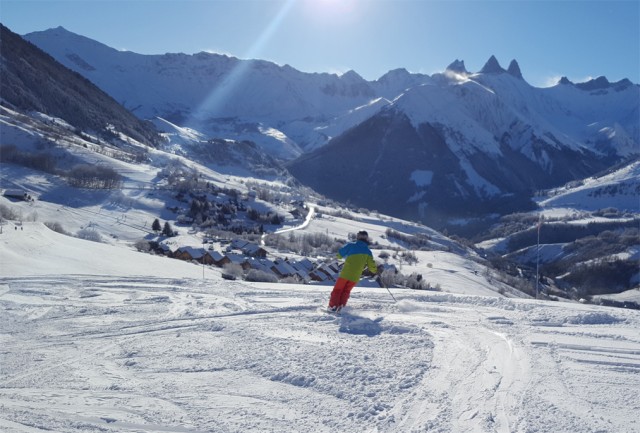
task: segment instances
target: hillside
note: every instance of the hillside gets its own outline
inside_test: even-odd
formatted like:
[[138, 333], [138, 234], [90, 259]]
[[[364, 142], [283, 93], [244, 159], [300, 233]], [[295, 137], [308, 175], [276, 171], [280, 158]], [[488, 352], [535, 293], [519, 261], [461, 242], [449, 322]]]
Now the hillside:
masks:
[[[392, 289], [396, 303], [383, 288], [356, 287], [349, 307], [340, 317], [321, 312], [331, 287], [229, 282], [203, 267], [56, 234], [39, 223], [6, 224], [0, 232], [0, 301], [3, 356], [0, 429], [14, 433], [44, 429], [67, 433], [99, 429], [106, 432], [199, 431], [291, 431], [398, 432], [431, 430], [455, 432], [516, 432], [637, 431], [635, 392], [640, 385], [640, 321], [633, 311], [584, 305]], [[472, 289], [476, 284], [459, 278], [451, 287]]]
[[562, 187], [540, 192], [535, 199], [540, 209], [529, 213], [518, 213], [502, 217], [488, 229], [474, 236], [475, 247], [487, 254], [495, 267], [502, 269], [516, 267], [521, 274], [534, 275], [538, 267], [543, 282], [553, 280], [556, 287], [543, 288], [549, 295], [583, 299], [592, 299], [598, 303], [603, 298], [612, 298], [613, 294], [637, 287], [640, 282], [640, 269], [638, 262], [640, 248], [638, 188], [638, 160], [633, 160], [591, 177], [568, 183]]
[[[2, 72], [0, 87], [3, 105], [12, 107], [22, 111], [37, 111], [54, 117], [63, 119], [80, 131], [96, 134], [101, 138], [111, 141], [119, 138], [118, 134], [123, 134], [141, 143], [148, 145], [157, 145], [160, 139], [152, 125], [137, 118], [87, 79], [63, 66], [46, 53], [0, 24], [1, 58], [0, 68]], [[10, 144], [3, 140], [3, 144]]]
[[566, 184], [562, 187], [549, 190], [538, 198], [539, 204], [544, 207], [570, 207], [580, 203], [585, 210], [593, 210], [613, 208], [623, 211], [637, 211], [639, 204], [637, 199], [640, 192], [640, 161], [636, 159], [628, 163], [622, 164], [618, 167], [612, 167], [603, 173]]

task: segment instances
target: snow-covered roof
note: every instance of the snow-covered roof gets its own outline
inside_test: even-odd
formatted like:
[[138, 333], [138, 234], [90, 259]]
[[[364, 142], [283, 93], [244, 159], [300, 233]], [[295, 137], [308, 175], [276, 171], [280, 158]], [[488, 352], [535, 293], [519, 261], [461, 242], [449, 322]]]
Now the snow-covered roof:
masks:
[[212, 250], [208, 252], [211, 257], [212, 257], [214, 261], [218, 262], [222, 260], [224, 257], [220, 252], [213, 250]]
[[271, 261], [267, 259], [261, 259], [251, 258], [250, 260], [249, 258], [249, 263], [252, 269], [254, 269], [269, 273], [272, 273], [272, 268], [274, 265], [273, 261]]
[[207, 252], [204, 248], [200, 248], [188, 246], [180, 246], [176, 251], [176, 253], [180, 253], [183, 252], [188, 253], [191, 257], [195, 259], [199, 259], [203, 257]]
[[230, 263], [239, 264], [243, 264], [247, 262], [248, 262], [248, 258], [244, 256], [236, 254], [230, 253], [225, 256], [232, 262]]

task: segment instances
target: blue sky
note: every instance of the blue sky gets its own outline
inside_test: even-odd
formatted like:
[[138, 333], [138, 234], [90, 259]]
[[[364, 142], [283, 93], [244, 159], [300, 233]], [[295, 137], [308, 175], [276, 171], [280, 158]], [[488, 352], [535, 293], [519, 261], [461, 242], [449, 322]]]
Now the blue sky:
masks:
[[491, 55], [495, 55], [504, 68], [515, 58], [519, 63], [526, 81], [537, 87], [547, 86], [563, 75], [576, 82], [603, 75], [613, 82], [627, 77], [636, 83], [640, 83], [640, 1], [557, 0], [553, 1], [495, 0], [186, 0], [0, 0], [0, 21], [16, 33], [23, 34], [60, 26], [115, 48], [144, 54], [215, 52], [246, 58], [258, 58], [289, 65], [304, 72], [324, 72], [341, 73], [352, 69], [368, 80], [375, 80], [391, 69], [403, 67], [410, 71], [430, 74], [441, 71], [455, 59], [464, 60], [468, 70], [478, 72]]

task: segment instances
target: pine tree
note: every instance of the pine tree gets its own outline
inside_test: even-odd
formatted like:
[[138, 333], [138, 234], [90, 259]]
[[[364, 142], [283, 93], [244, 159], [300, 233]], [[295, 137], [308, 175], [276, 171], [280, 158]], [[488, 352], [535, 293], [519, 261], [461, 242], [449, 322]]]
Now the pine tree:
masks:
[[161, 231], [162, 229], [161, 223], [160, 223], [159, 219], [156, 218], [153, 222], [152, 225], [152, 230], [157, 233]]
[[162, 232], [163, 235], [169, 237], [173, 236], [173, 230], [169, 223], [170, 222], [165, 222]]

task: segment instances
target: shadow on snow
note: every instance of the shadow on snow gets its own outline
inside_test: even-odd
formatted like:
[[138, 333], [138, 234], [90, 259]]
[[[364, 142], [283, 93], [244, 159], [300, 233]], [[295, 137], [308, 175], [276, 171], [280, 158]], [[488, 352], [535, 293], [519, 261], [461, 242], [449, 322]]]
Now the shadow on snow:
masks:
[[351, 314], [343, 314], [340, 318], [340, 323], [339, 332], [356, 335], [365, 335], [369, 337], [373, 337], [381, 334], [382, 330], [381, 322], [383, 318], [376, 318], [375, 320]]

